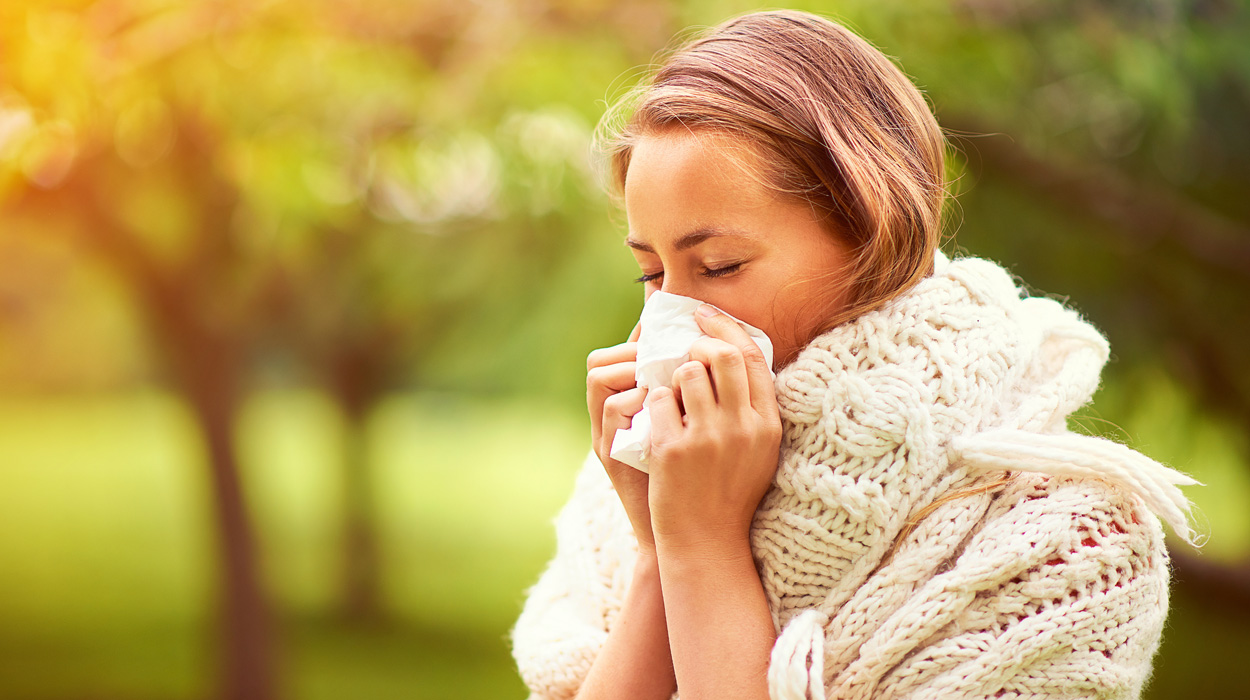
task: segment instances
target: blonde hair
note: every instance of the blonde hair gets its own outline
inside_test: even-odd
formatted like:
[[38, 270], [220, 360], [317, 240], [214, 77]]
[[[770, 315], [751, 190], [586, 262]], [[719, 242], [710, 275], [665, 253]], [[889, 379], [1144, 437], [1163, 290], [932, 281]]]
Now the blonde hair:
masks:
[[[821, 215], [829, 231], [852, 250], [851, 270], [829, 272], [850, 275], [845, 307], [834, 312], [830, 299], [817, 333], [879, 306], [912, 286], [931, 272], [945, 196], [944, 167], [945, 139], [924, 97], [900, 69], [867, 41], [828, 19], [799, 11], [767, 11], [735, 17], [693, 38], [670, 54], [647, 81], [607, 114], [600, 126], [600, 146], [607, 158], [610, 184], [617, 194], [622, 193], [633, 147], [639, 138], [676, 127], [739, 137], [755, 151], [763, 165], [762, 180], [777, 191], [803, 199]], [[611, 124], [632, 105], [633, 112], [621, 125]]]

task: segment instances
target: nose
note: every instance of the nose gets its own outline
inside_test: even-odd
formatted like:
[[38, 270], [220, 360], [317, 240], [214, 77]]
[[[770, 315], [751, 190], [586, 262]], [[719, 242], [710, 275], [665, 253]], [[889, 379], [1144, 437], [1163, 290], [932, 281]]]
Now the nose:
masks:
[[696, 297], [696, 291], [693, 286], [680, 280], [677, 275], [673, 275], [665, 274], [659, 291], [681, 296], [692, 297]]

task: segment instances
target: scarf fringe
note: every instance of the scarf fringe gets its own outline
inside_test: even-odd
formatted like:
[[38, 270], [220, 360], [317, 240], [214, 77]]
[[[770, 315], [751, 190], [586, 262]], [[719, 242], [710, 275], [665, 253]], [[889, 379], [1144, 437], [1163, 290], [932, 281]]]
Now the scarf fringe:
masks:
[[1201, 546], [1200, 538], [1191, 526], [1192, 505], [1177, 486], [1202, 484], [1180, 472], [1165, 466], [1125, 446], [1105, 439], [1071, 433], [1045, 434], [1009, 429], [1000, 429], [954, 439], [951, 443], [953, 461], [974, 470], [1002, 470], [1031, 472], [1064, 477], [1093, 477], [1112, 483], [1138, 495], [1154, 513], [1170, 525], [1175, 534], [1192, 546]]
[[777, 639], [772, 649], [768, 677], [770, 700], [825, 700], [823, 667], [824, 659], [824, 629], [829, 617], [817, 610], [808, 609], [789, 622]]

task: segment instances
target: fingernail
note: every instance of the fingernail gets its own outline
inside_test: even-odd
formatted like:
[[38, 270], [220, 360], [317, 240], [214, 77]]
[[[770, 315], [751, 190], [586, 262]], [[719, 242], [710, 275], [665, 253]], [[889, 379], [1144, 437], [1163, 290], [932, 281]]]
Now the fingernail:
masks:
[[720, 312], [715, 307], [709, 304], [701, 304], [697, 309], [698, 314], [705, 317], [711, 317], [716, 315]]

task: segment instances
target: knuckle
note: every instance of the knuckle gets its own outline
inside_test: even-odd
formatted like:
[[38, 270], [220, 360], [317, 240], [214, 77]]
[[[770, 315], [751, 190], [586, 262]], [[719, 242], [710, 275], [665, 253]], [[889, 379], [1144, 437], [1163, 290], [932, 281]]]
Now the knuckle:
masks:
[[742, 406], [733, 416], [735, 432], [748, 433], [753, 432], [757, 432], [760, 428], [759, 416], [752, 410], [750, 406]]
[[605, 415], [614, 414], [619, 412], [621, 400], [619, 394], [615, 394], [606, 398], [603, 403], [603, 411]]
[[684, 442], [658, 439], [653, 438], [652, 446], [651, 450], [653, 455], [662, 461], [671, 463], [683, 461], [688, 458], [690, 452], [690, 448], [688, 444]]
[[604, 404], [604, 414], [616, 416], [623, 415], [625, 408], [628, 403], [628, 398], [622, 393], [618, 393], [612, 395], [605, 399]]
[[716, 346], [712, 352], [712, 360], [722, 364], [733, 365], [744, 361], [743, 353], [736, 347], [727, 343], [721, 343]]
[[631, 359], [631, 352], [635, 344], [633, 343], [624, 343], [619, 345], [592, 350], [587, 356], [587, 369], [598, 367], [606, 366]]
[[782, 431], [780, 421], [774, 417], [758, 415], [748, 407], [735, 417], [735, 424], [731, 434], [744, 445], [766, 445], [779, 443]]
[[715, 451], [719, 448], [732, 445], [740, 440], [743, 436], [735, 430], [727, 434], [714, 429], [709, 429], [693, 434], [688, 441], [692, 450], [704, 453]]
[[605, 349], [594, 349], [587, 356], [587, 369], [590, 370], [602, 364], [602, 358], [605, 352]]
[[780, 424], [774, 423], [768, 423], [762, 428], [760, 436], [765, 443], [772, 445], [779, 444], [782, 436], [782, 432]]
[[765, 422], [767, 433], [776, 438], [780, 438], [783, 432], [783, 427], [780, 419], [774, 416]]
[[704, 375], [706, 371], [701, 363], [697, 361], [689, 361], [679, 366], [675, 373], [676, 377], [687, 380], [692, 380]]
[[750, 343], [748, 346], [741, 349], [741, 354], [745, 362], [752, 365], [765, 364], [766, 359], [761, 349], [755, 343]]

